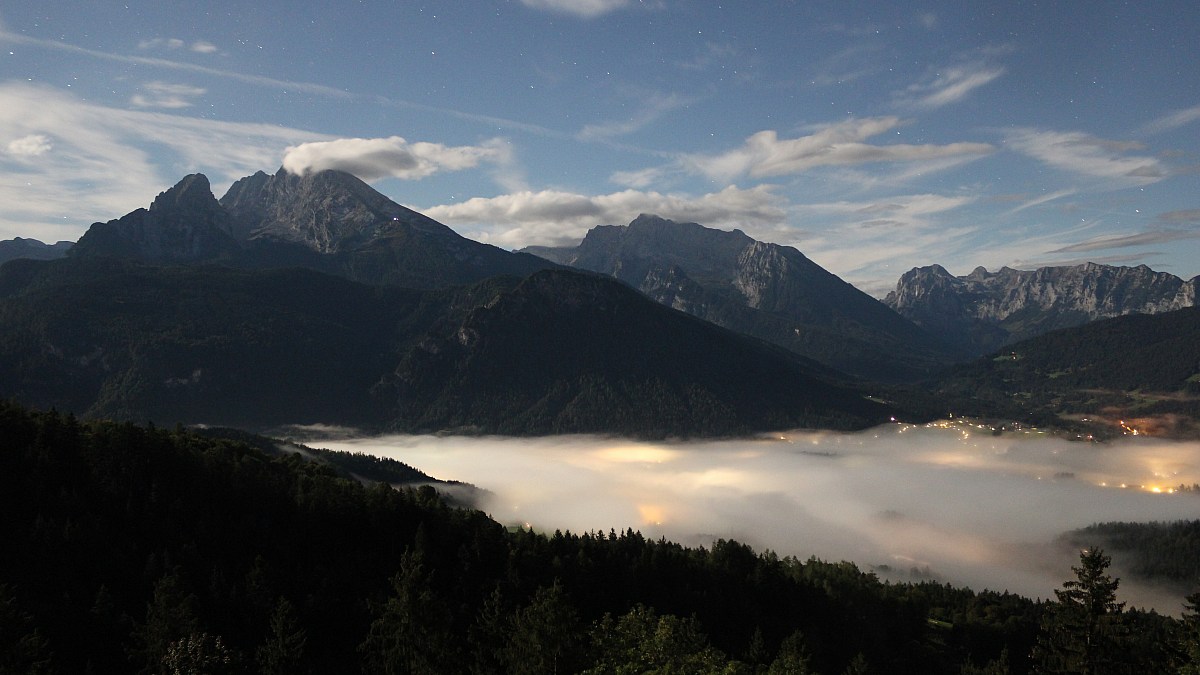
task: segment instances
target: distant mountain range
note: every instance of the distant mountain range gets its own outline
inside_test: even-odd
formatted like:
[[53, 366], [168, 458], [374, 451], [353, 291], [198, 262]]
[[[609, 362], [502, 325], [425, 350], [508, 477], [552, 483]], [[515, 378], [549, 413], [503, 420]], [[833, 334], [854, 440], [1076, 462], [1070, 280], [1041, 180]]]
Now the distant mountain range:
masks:
[[158, 196], [150, 207], [91, 227], [63, 260], [14, 260], [0, 267], [0, 396], [95, 417], [225, 425], [259, 430], [276, 425], [317, 422], [384, 430], [524, 434], [602, 432], [652, 436], [724, 435], [793, 427], [862, 428], [887, 419], [895, 411], [838, 382], [845, 378], [815, 362], [654, 303], [615, 279], [564, 269], [539, 257], [470, 242], [437, 223], [391, 202], [348, 174], [330, 171], [304, 177], [259, 173], [235, 183], [220, 203], [212, 196], [206, 177], [195, 173]]
[[14, 239], [0, 241], [0, 264], [13, 259], [25, 259], [48, 260], [64, 257], [73, 245], [73, 242], [61, 241], [54, 244], [47, 244], [37, 240], [19, 237]]
[[725, 231], [643, 215], [626, 226], [600, 226], [589, 231], [580, 246], [563, 248], [531, 247], [522, 250], [562, 264], [609, 275], [626, 282], [662, 304], [679, 309], [735, 331], [764, 339], [847, 373], [875, 381], [903, 381], [929, 375], [964, 355], [808, 259], [795, 248], [760, 242], [738, 230]]
[[[258, 430], [278, 425], [319, 422], [380, 430], [523, 434], [587, 432], [661, 436], [724, 435], [790, 427], [862, 428], [899, 414], [912, 420], [955, 411], [1049, 422], [1084, 411], [1093, 416], [1148, 410], [1185, 419], [1168, 433], [1200, 433], [1196, 425], [1200, 327], [1184, 308], [1195, 304], [1196, 282], [1137, 268], [1096, 265], [953, 276], [938, 266], [911, 270], [884, 303], [869, 298], [790, 247], [758, 242], [745, 235], [644, 215], [625, 226], [598, 226], [576, 247], [507, 251], [463, 238], [441, 224], [391, 201], [349, 174], [330, 170], [298, 177], [282, 170], [239, 179], [219, 201], [202, 174], [189, 175], [144, 208], [91, 227], [75, 246], [20, 239], [0, 243], [0, 254], [14, 258], [0, 266], [0, 396], [94, 417], [226, 425]], [[946, 369], [946, 365], [1003, 348], [1000, 355]], [[1090, 324], [1106, 316], [1159, 313]]]
[[1070, 267], [1047, 267], [1029, 271], [1003, 268], [992, 274], [981, 267], [966, 276], [954, 276], [939, 265], [916, 268], [904, 274], [884, 302], [898, 313], [975, 355], [987, 354], [1019, 340], [1101, 319], [1136, 313], [1156, 313], [1195, 306], [1200, 276], [1186, 282], [1171, 274], [1156, 272], [1145, 266], [1119, 267], [1089, 263]]

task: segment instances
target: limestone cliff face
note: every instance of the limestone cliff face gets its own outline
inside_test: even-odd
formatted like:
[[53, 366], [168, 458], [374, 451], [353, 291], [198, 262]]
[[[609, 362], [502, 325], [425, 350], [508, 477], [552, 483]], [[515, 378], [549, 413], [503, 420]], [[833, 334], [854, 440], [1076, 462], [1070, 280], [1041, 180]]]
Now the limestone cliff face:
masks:
[[453, 238], [457, 236], [452, 230], [429, 218], [397, 204], [351, 174], [337, 171], [323, 171], [299, 176], [282, 169], [270, 176], [261, 171], [234, 183], [219, 202], [233, 216], [239, 236], [244, 239], [272, 238], [301, 244], [319, 253], [335, 253], [360, 246], [402, 225], [419, 229], [428, 234]]
[[212, 195], [208, 179], [202, 174], [191, 174], [169, 189], [159, 194], [148, 209], [138, 209], [116, 220], [93, 224], [71, 251], [71, 255], [101, 255], [171, 262], [194, 262], [218, 259], [234, 254], [240, 248], [232, 232], [232, 220]]
[[194, 263], [211, 262], [251, 268], [308, 268], [370, 284], [431, 288], [468, 283], [499, 274], [523, 275], [552, 266], [535, 256], [514, 253], [464, 238], [439, 222], [399, 205], [349, 173], [331, 170], [296, 176], [282, 169], [272, 176], [261, 171], [235, 182], [219, 201], [213, 196], [207, 177], [193, 173], [157, 197], [149, 209], [139, 209], [115, 221], [94, 224], [72, 250], [72, 255], [132, 258], [154, 263]]
[[564, 248], [530, 248], [524, 250], [563, 264], [614, 276], [661, 303], [735, 330], [759, 337], [843, 371], [873, 379], [900, 380], [917, 377], [954, 358], [952, 353], [919, 328], [810, 260], [795, 248], [757, 241], [739, 230], [724, 231], [643, 214], [626, 226], [601, 226], [589, 231], [579, 246]]
[[1088, 263], [1069, 267], [1047, 267], [1025, 272], [1005, 267], [992, 274], [982, 267], [965, 276], [955, 277], [938, 265], [913, 269], [904, 274], [884, 302], [902, 315], [927, 328], [943, 333], [977, 353], [985, 353], [1011, 342], [1098, 319], [1137, 313], [1159, 313], [1196, 305], [1198, 278], [1186, 281], [1167, 273], [1156, 272], [1145, 266], [1119, 267]]

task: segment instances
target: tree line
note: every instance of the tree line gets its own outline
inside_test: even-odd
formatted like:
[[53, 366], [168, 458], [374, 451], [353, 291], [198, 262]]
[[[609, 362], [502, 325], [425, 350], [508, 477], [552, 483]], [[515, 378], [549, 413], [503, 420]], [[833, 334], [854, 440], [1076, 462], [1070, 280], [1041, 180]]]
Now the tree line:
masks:
[[782, 557], [725, 539], [696, 549], [632, 532], [543, 533], [503, 526], [479, 511], [450, 506], [430, 487], [396, 490], [384, 482], [366, 486], [335, 467], [240, 440], [124, 423], [92, 421], [0, 403], [0, 506], [5, 544], [0, 555], [0, 673], [809, 673], [858, 673], [1195, 672], [1200, 660], [1199, 596], [1193, 596], [1182, 620], [1123, 607], [1102, 550], [1091, 548], [1053, 601], [1035, 601], [1009, 593], [963, 589], [937, 583], [888, 583], [851, 563]]

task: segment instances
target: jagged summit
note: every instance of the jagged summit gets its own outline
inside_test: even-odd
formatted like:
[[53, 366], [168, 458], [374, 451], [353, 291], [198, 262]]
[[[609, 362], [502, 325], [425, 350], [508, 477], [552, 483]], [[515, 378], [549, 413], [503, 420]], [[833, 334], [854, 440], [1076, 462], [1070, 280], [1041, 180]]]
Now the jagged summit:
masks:
[[164, 212], [168, 213], [183, 210], [205, 210], [210, 209], [214, 200], [209, 180], [203, 173], [196, 173], [185, 176], [174, 186], [158, 195], [149, 208], [149, 212]]
[[458, 237], [456, 233], [437, 222], [394, 202], [351, 174], [342, 171], [328, 170], [297, 175], [280, 168], [275, 175], [260, 172], [235, 182], [219, 202], [233, 215], [238, 229], [247, 239], [270, 238], [301, 244], [321, 253], [332, 253], [353, 248], [402, 226], [435, 236]]
[[70, 251], [73, 256], [100, 255], [170, 262], [194, 262], [223, 259], [236, 254], [240, 247], [233, 234], [232, 219], [213, 196], [207, 176], [198, 173], [186, 176], [174, 186], [158, 195], [148, 209], [138, 209], [116, 220], [93, 224]]
[[993, 273], [980, 266], [966, 276], [955, 277], [938, 265], [915, 268], [901, 276], [895, 289], [883, 301], [901, 314], [928, 329], [937, 331], [977, 354], [986, 353], [1009, 343], [1060, 328], [1074, 326], [1098, 319], [1137, 313], [1158, 313], [1195, 305], [1197, 278], [1186, 282], [1171, 274], [1156, 272], [1145, 265], [1118, 267], [1089, 262], [1075, 266], [1047, 267], [1026, 271], [1003, 267]]
[[93, 224], [71, 254], [125, 257], [152, 262], [212, 262], [250, 268], [305, 267], [372, 284], [400, 285], [424, 288], [471, 282], [498, 274], [522, 275], [548, 266], [544, 260], [471, 241], [438, 222], [398, 204], [347, 172], [331, 170], [295, 175], [281, 168], [273, 175], [260, 171], [234, 182], [220, 201], [213, 196], [207, 176], [192, 173], [158, 196], [148, 209], [138, 209], [118, 220]]

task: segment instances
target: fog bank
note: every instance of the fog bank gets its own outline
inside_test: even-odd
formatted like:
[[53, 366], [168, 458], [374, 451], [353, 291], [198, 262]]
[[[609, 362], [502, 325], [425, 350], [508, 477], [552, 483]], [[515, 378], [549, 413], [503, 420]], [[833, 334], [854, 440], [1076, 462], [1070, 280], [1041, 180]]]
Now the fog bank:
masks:
[[[687, 545], [708, 546], [717, 538], [731, 538], [784, 555], [853, 561], [866, 569], [887, 565], [880, 574], [903, 580], [914, 571], [953, 584], [1047, 598], [1068, 578], [1079, 554], [1055, 541], [1061, 533], [1098, 522], [1200, 519], [1200, 493], [1170, 493], [1175, 485], [1200, 483], [1200, 445], [1140, 438], [1100, 445], [1029, 434], [997, 436], [966, 424], [917, 427], [897, 424], [854, 435], [803, 431], [747, 439], [707, 442], [657, 443], [572, 435], [537, 439], [403, 436], [326, 440], [314, 445], [398, 459], [442, 479], [467, 481], [495, 493], [486, 510], [501, 523], [577, 531], [633, 528], [652, 538], [664, 537]], [[1115, 566], [1113, 572], [1122, 577], [1121, 600], [1177, 615], [1180, 595], [1139, 584]]]

